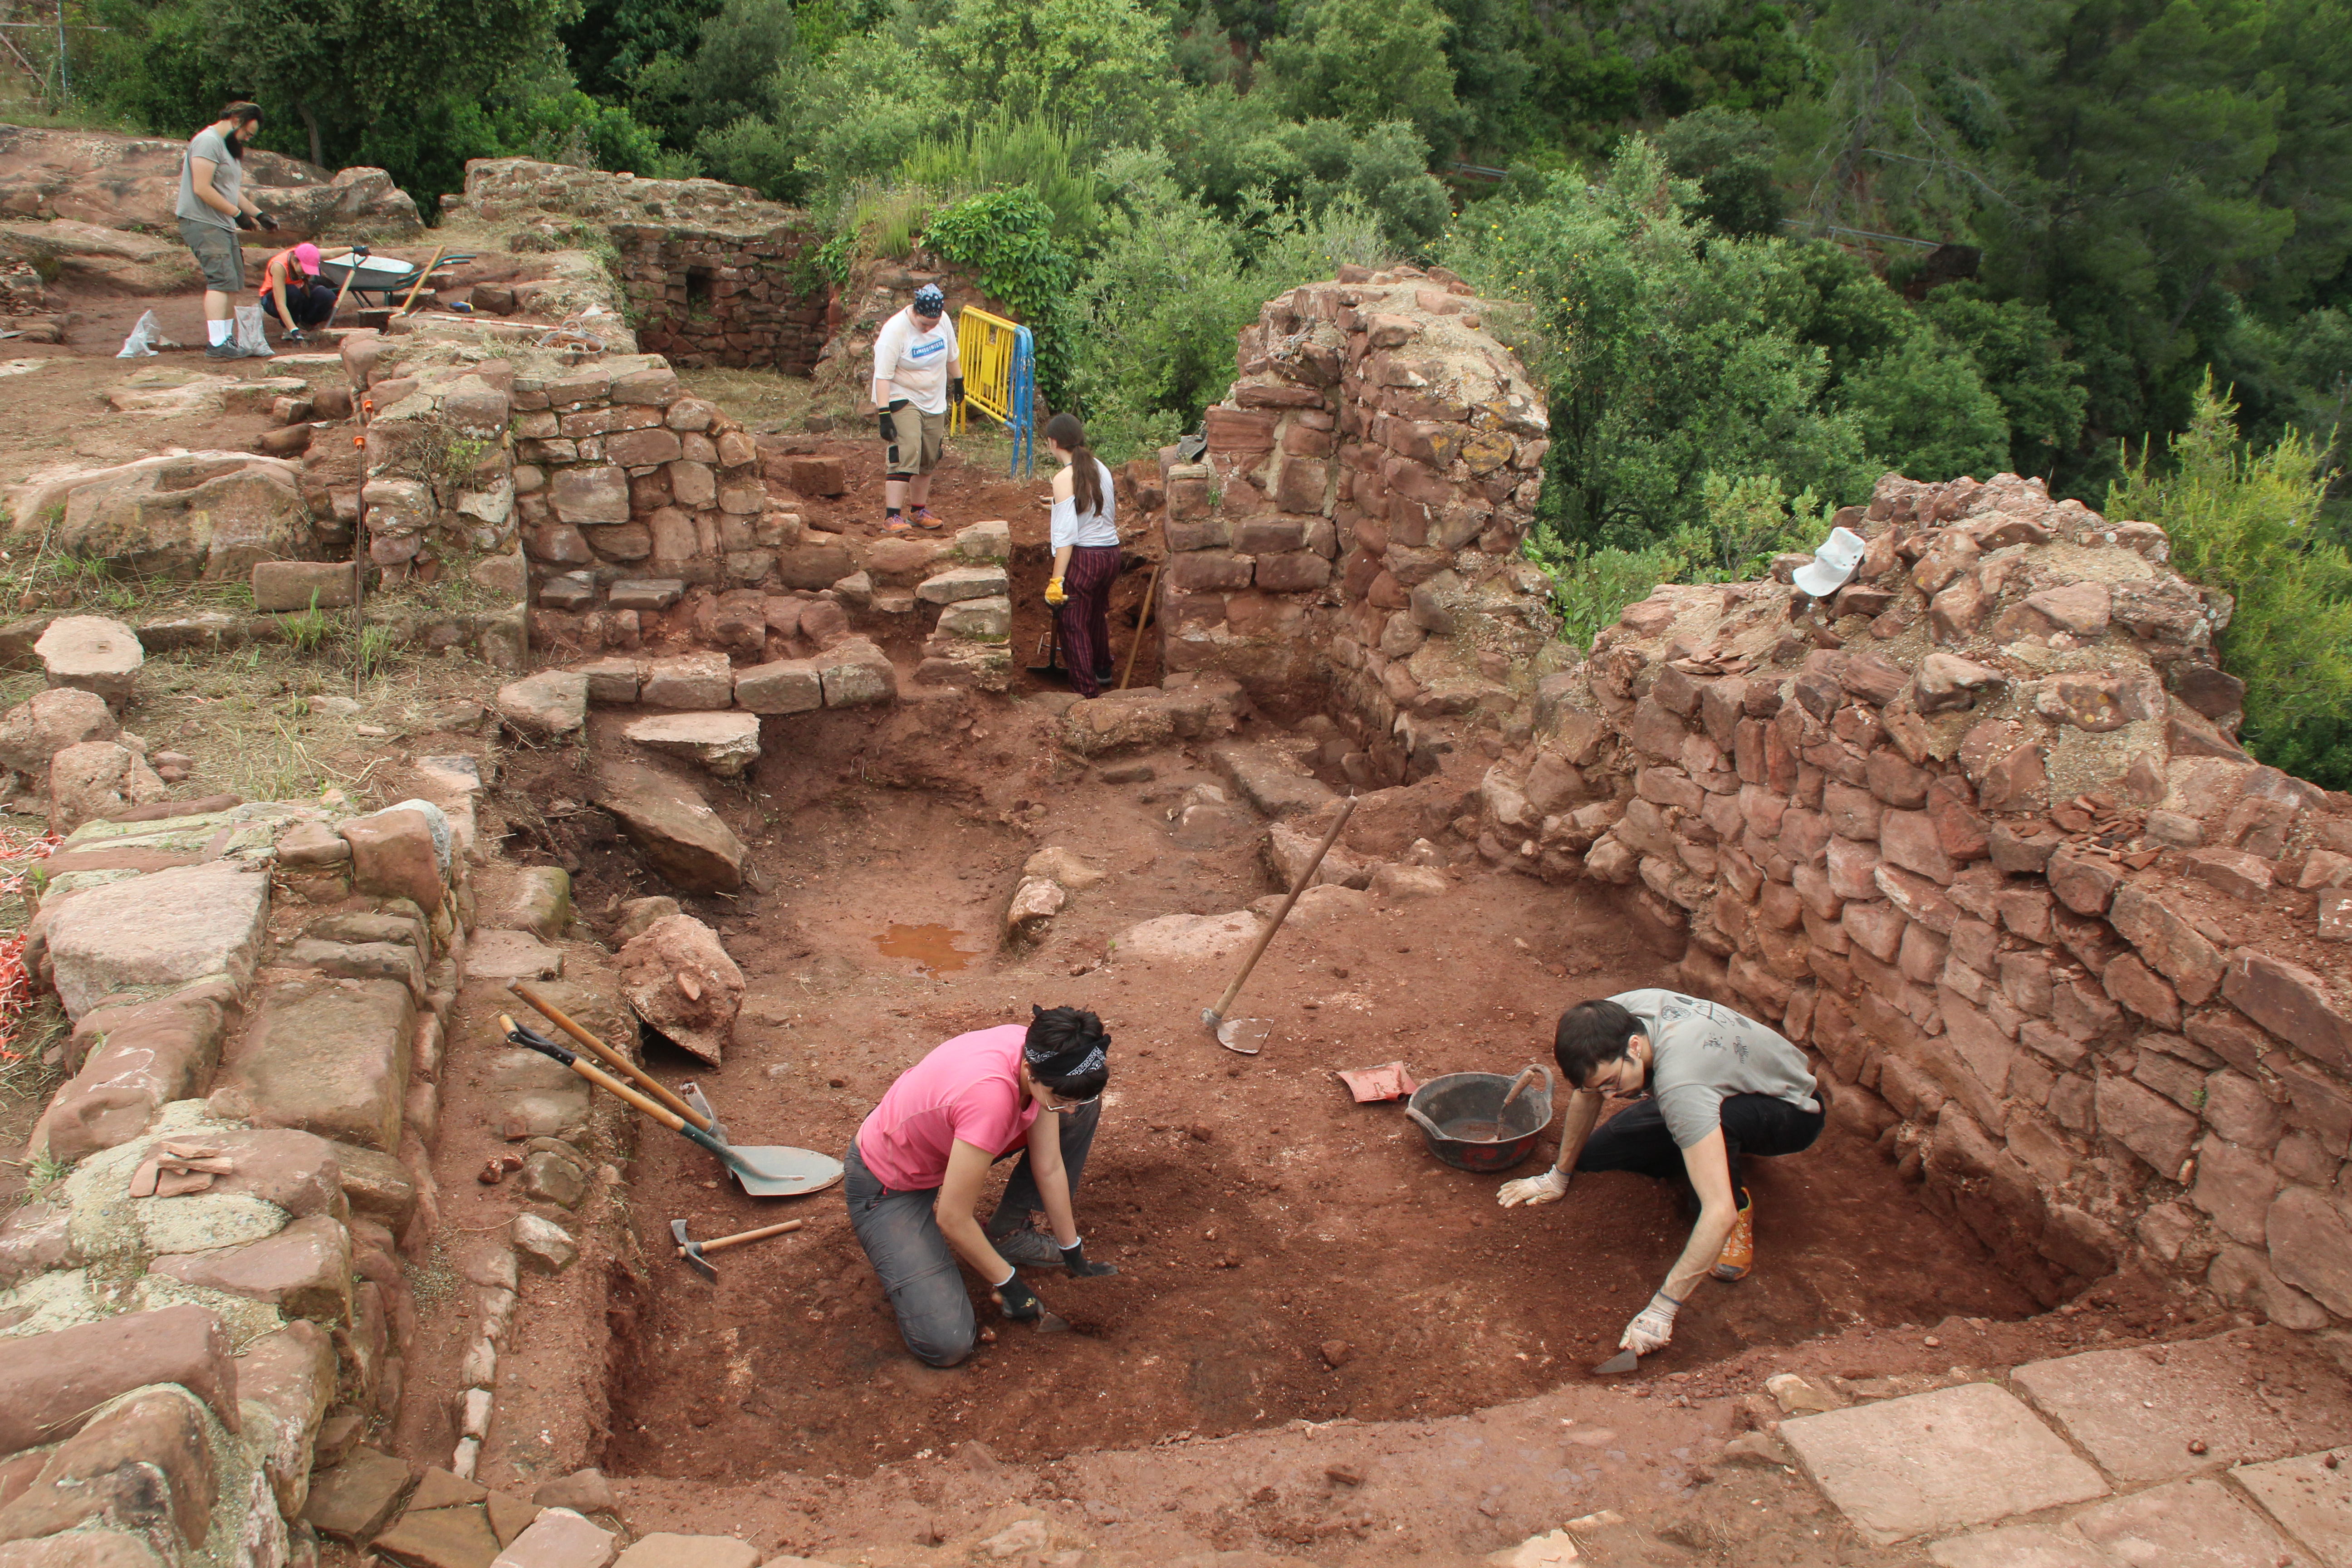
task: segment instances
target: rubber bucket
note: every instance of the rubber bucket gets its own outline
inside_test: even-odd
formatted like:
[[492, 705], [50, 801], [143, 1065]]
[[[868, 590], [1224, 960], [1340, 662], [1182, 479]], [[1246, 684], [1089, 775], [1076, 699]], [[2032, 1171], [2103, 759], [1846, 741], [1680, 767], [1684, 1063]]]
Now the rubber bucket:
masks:
[[1491, 1073], [1468, 1072], [1445, 1075], [1427, 1081], [1406, 1101], [1406, 1113], [1420, 1127], [1432, 1152], [1444, 1163], [1474, 1173], [1500, 1173], [1525, 1160], [1552, 1117], [1553, 1081], [1549, 1069], [1537, 1063], [1517, 1077], [1539, 1072], [1542, 1087], [1523, 1091], [1502, 1114], [1503, 1136], [1493, 1140], [1458, 1136], [1462, 1129], [1494, 1122], [1506, 1094], [1517, 1079]]

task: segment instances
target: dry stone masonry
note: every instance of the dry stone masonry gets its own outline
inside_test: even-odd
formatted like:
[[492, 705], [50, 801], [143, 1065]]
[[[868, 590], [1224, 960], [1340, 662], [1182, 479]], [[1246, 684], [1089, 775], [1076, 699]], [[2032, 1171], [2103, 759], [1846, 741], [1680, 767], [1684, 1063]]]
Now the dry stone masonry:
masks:
[[[804, 260], [820, 238], [805, 212], [761, 200], [749, 191], [709, 180], [650, 180], [513, 158], [469, 162], [460, 205], [488, 219], [529, 213], [570, 216], [596, 224], [617, 248], [619, 280], [639, 345], [683, 368], [758, 366], [807, 374], [826, 340], [828, 285]], [[551, 238], [562, 239], [561, 229], [550, 222]]]
[[2352, 997], [2344, 985], [2352, 822], [2347, 801], [2249, 760], [2233, 741], [2242, 687], [2214, 661], [2231, 603], [2174, 574], [2161, 530], [2095, 513], [2012, 475], [1927, 485], [1892, 475], [1838, 520], [1869, 540], [1858, 574], [1827, 603], [1814, 603], [1784, 581], [1662, 586], [1597, 637], [1588, 662], [1542, 680], [1530, 740], [1486, 773], [1477, 826], [1484, 856], [1539, 878], [1611, 883], [1679, 958], [1682, 984], [1765, 1017], [1822, 1055], [1841, 1085], [1836, 1107], [2049, 1303], [2136, 1257], [2202, 1280], [2219, 1298], [2305, 1329], [2352, 1317], [2352, 1228], [2334, 1201], [2352, 1139]]
[[1491, 307], [1445, 270], [1347, 268], [1336, 281], [1305, 286], [1270, 302], [1239, 340], [1239, 378], [1226, 401], [1207, 411], [1202, 459], [1187, 463], [1174, 447], [1160, 455], [1168, 565], [1160, 607], [1167, 669], [1231, 675], [1257, 697], [1324, 691], [1359, 742], [1349, 776], [1360, 784], [1387, 784], [1433, 773], [1459, 731], [1500, 731], [1524, 713], [1550, 628], [1542, 574], [1517, 554], [1538, 497], [1548, 427], [1541, 401], [1516, 357], [1484, 329]]
[[[25, 1157], [68, 1170], [0, 1226], [0, 1549], [11, 1562], [280, 1564], [313, 1561], [321, 1537], [403, 1563], [485, 1562], [549, 1519], [586, 1521], [472, 1481], [485, 1440], [494, 1437], [499, 1357], [522, 1286], [517, 1258], [543, 1273], [566, 1268], [630, 1146], [627, 1124], [589, 1106], [584, 1085], [546, 1059], [469, 1035], [454, 1046], [485, 1064], [528, 1207], [463, 1258], [457, 1306], [471, 1327], [448, 1466], [423, 1471], [357, 1439], [397, 1423], [419, 1307], [409, 1269], [437, 1245], [439, 1198], [432, 1166], [454, 1024], [496, 1015], [512, 949], [567, 932], [569, 880], [554, 868], [504, 872], [488, 914], [477, 910], [478, 758], [415, 758], [421, 795], [360, 816], [281, 802], [121, 811], [83, 823], [46, 860], [26, 961], [71, 1020], [67, 1081], [38, 1120]], [[61, 758], [113, 729], [101, 698], [61, 685], [8, 718], [17, 764], [53, 741]], [[608, 1038], [628, 1039], [616, 978], [595, 967], [560, 981], [532, 967], [560, 1005]]]

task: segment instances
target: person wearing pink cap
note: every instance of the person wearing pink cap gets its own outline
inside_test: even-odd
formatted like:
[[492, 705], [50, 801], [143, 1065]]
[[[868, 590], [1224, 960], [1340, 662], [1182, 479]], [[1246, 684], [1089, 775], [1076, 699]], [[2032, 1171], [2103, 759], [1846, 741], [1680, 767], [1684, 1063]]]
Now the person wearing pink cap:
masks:
[[[266, 265], [258, 291], [263, 310], [284, 325], [286, 341], [302, 342], [304, 331], [325, 324], [333, 311], [337, 290], [321, 277], [322, 254], [317, 245], [305, 241], [276, 253]], [[335, 253], [340, 257], [351, 253], [347, 250]]]

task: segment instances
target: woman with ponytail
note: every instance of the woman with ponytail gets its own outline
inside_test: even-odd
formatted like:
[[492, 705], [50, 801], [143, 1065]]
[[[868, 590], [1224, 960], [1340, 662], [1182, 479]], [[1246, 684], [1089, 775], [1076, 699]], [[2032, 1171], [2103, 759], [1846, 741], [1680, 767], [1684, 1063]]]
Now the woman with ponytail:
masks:
[[1072, 414], [1061, 413], [1048, 420], [1043, 437], [1048, 451], [1065, 466], [1052, 479], [1051, 543], [1055, 555], [1045, 598], [1059, 617], [1061, 648], [1075, 687], [1082, 698], [1095, 698], [1114, 675], [1108, 622], [1108, 597], [1119, 568], [1119, 539], [1114, 521], [1115, 501], [1111, 474], [1089, 448], [1081, 422]]

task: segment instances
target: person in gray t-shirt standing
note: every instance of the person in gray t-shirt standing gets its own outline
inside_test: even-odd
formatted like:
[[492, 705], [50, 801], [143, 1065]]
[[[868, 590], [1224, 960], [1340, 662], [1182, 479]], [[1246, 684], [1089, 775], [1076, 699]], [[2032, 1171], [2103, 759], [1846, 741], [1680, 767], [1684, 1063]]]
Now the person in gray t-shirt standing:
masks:
[[[1663, 989], [1644, 989], [1580, 1004], [1562, 1016], [1556, 1034], [1555, 1058], [1573, 1093], [1553, 1170], [1504, 1184], [1497, 1199], [1506, 1207], [1554, 1202], [1567, 1194], [1570, 1171], [1629, 1170], [1663, 1180], [1687, 1182], [1700, 1205], [1690, 1240], [1651, 1301], [1628, 1325], [1619, 1347], [1645, 1354], [1668, 1343], [1675, 1314], [1703, 1276], [1734, 1282], [1748, 1274], [1753, 1261], [1753, 1200], [1738, 1178], [1740, 1156], [1797, 1153], [1813, 1144], [1825, 1123], [1825, 1092], [1798, 1047], [1769, 1027], [1718, 1004]], [[1595, 1129], [1604, 1099], [1632, 1099], [1648, 1095]]]
[[194, 254], [205, 282], [205, 307], [210, 360], [246, 358], [233, 340], [234, 310], [247, 289], [237, 230], [257, 227], [272, 231], [278, 226], [242, 193], [244, 148], [261, 125], [261, 110], [250, 101], [227, 103], [215, 121], [193, 136], [184, 153], [175, 214], [182, 237]]

